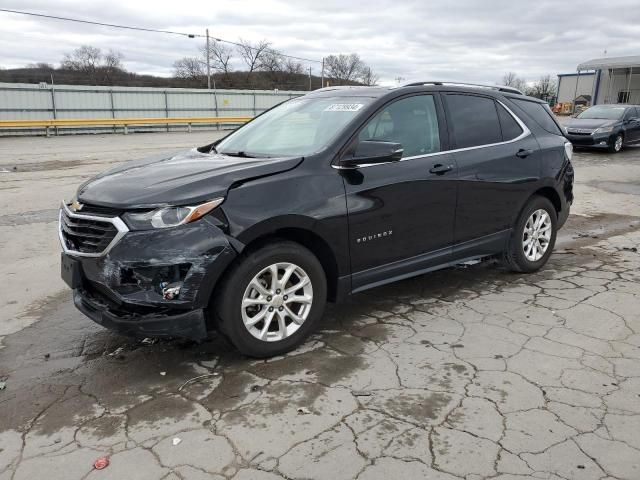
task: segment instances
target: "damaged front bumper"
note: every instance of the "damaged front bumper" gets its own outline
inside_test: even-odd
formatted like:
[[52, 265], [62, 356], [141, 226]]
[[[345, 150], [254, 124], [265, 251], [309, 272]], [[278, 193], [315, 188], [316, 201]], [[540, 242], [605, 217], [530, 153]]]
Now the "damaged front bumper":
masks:
[[116, 313], [106, 304], [95, 298], [83, 290], [77, 289], [73, 293], [73, 300], [76, 307], [85, 315], [97, 323], [106, 328], [124, 335], [136, 337], [182, 337], [197, 340], [203, 339], [207, 336], [206, 320], [203, 309], [193, 310], [181, 313], [177, 311], [172, 313], [148, 313], [144, 315], [138, 314]]
[[237, 252], [215, 218], [205, 217], [199, 221], [173, 228], [141, 231], [129, 231], [102, 256], [84, 256], [65, 248], [62, 261], [63, 277], [73, 289], [74, 303], [79, 310], [100, 325], [126, 335], [157, 337], [182, 337], [198, 340], [204, 339], [211, 328], [207, 323], [206, 310], [214, 288], [222, 273], [236, 256]]

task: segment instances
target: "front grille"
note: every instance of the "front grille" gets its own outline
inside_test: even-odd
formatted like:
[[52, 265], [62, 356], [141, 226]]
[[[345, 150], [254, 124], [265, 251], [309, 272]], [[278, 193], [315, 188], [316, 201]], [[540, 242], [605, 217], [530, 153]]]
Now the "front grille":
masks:
[[592, 129], [573, 129], [569, 128], [571, 129], [567, 129], [567, 131], [569, 134], [578, 135], [590, 135], [594, 132], [593, 131]]
[[81, 213], [72, 213], [67, 206], [63, 204], [60, 214], [60, 237], [64, 250], [69, 253], [87, 256], [99, 256], [105, 254], [127, 230], [123, 222], [117, 217], [103, 217]]

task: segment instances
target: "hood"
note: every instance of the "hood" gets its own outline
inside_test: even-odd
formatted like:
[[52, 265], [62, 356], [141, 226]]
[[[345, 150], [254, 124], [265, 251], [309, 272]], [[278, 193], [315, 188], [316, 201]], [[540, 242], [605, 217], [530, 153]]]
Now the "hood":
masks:
[[201, 153], [196, 148], [189, 151], [170, 155], [156, 156], [128, 163], [102, 173], [91, 179], [80, 187], [77, 194], [79, 202], [100, 206], [119, 209], [142, 208], [151, 208], [166, 205], [186, 205], [208, 200], [218, 197], [226, 196], [227, 190], [235, 183], [270, 175], [294, 168], [303, 160], [299, 157], [277, 158], [247, 158]]
[[576, 128], [595, 129], [600, 127], [609, 126], [613, 125], [619, 122], [619, 120], [599, 119], [589, 119], [571, 118], [564, 123], [564, 126], [569, 129], [570, 128]]

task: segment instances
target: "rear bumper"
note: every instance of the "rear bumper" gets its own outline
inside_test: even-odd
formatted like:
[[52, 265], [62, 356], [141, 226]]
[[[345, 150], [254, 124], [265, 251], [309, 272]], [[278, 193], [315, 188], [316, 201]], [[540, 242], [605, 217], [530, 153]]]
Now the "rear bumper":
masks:
[[566, 202], [565, 206], [559, 213], [557, 221], [557, 227], [558, 229], [563, 227], [567, 220], [570, 212], [570, 208], [571, 204]]

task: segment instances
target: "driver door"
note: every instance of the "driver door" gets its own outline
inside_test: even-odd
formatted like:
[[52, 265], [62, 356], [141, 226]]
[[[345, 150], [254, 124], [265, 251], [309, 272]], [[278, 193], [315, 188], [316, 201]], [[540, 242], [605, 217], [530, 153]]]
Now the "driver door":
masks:
[[457, 170], [453, 156], [442, 150], [442, 111], [439, 98], [431, 93], [402, 97], [386, 105], [364, 125], [355, 141], [376, 140], [400, 143], [404, 151], [401, 161], [379, 164], [364, 165], [357, 168], [340, 170], [344, 179], [348, 211], [353, 291], [388, 282], [444, 262], [451, 253], [456, 199], [456, 180]]

